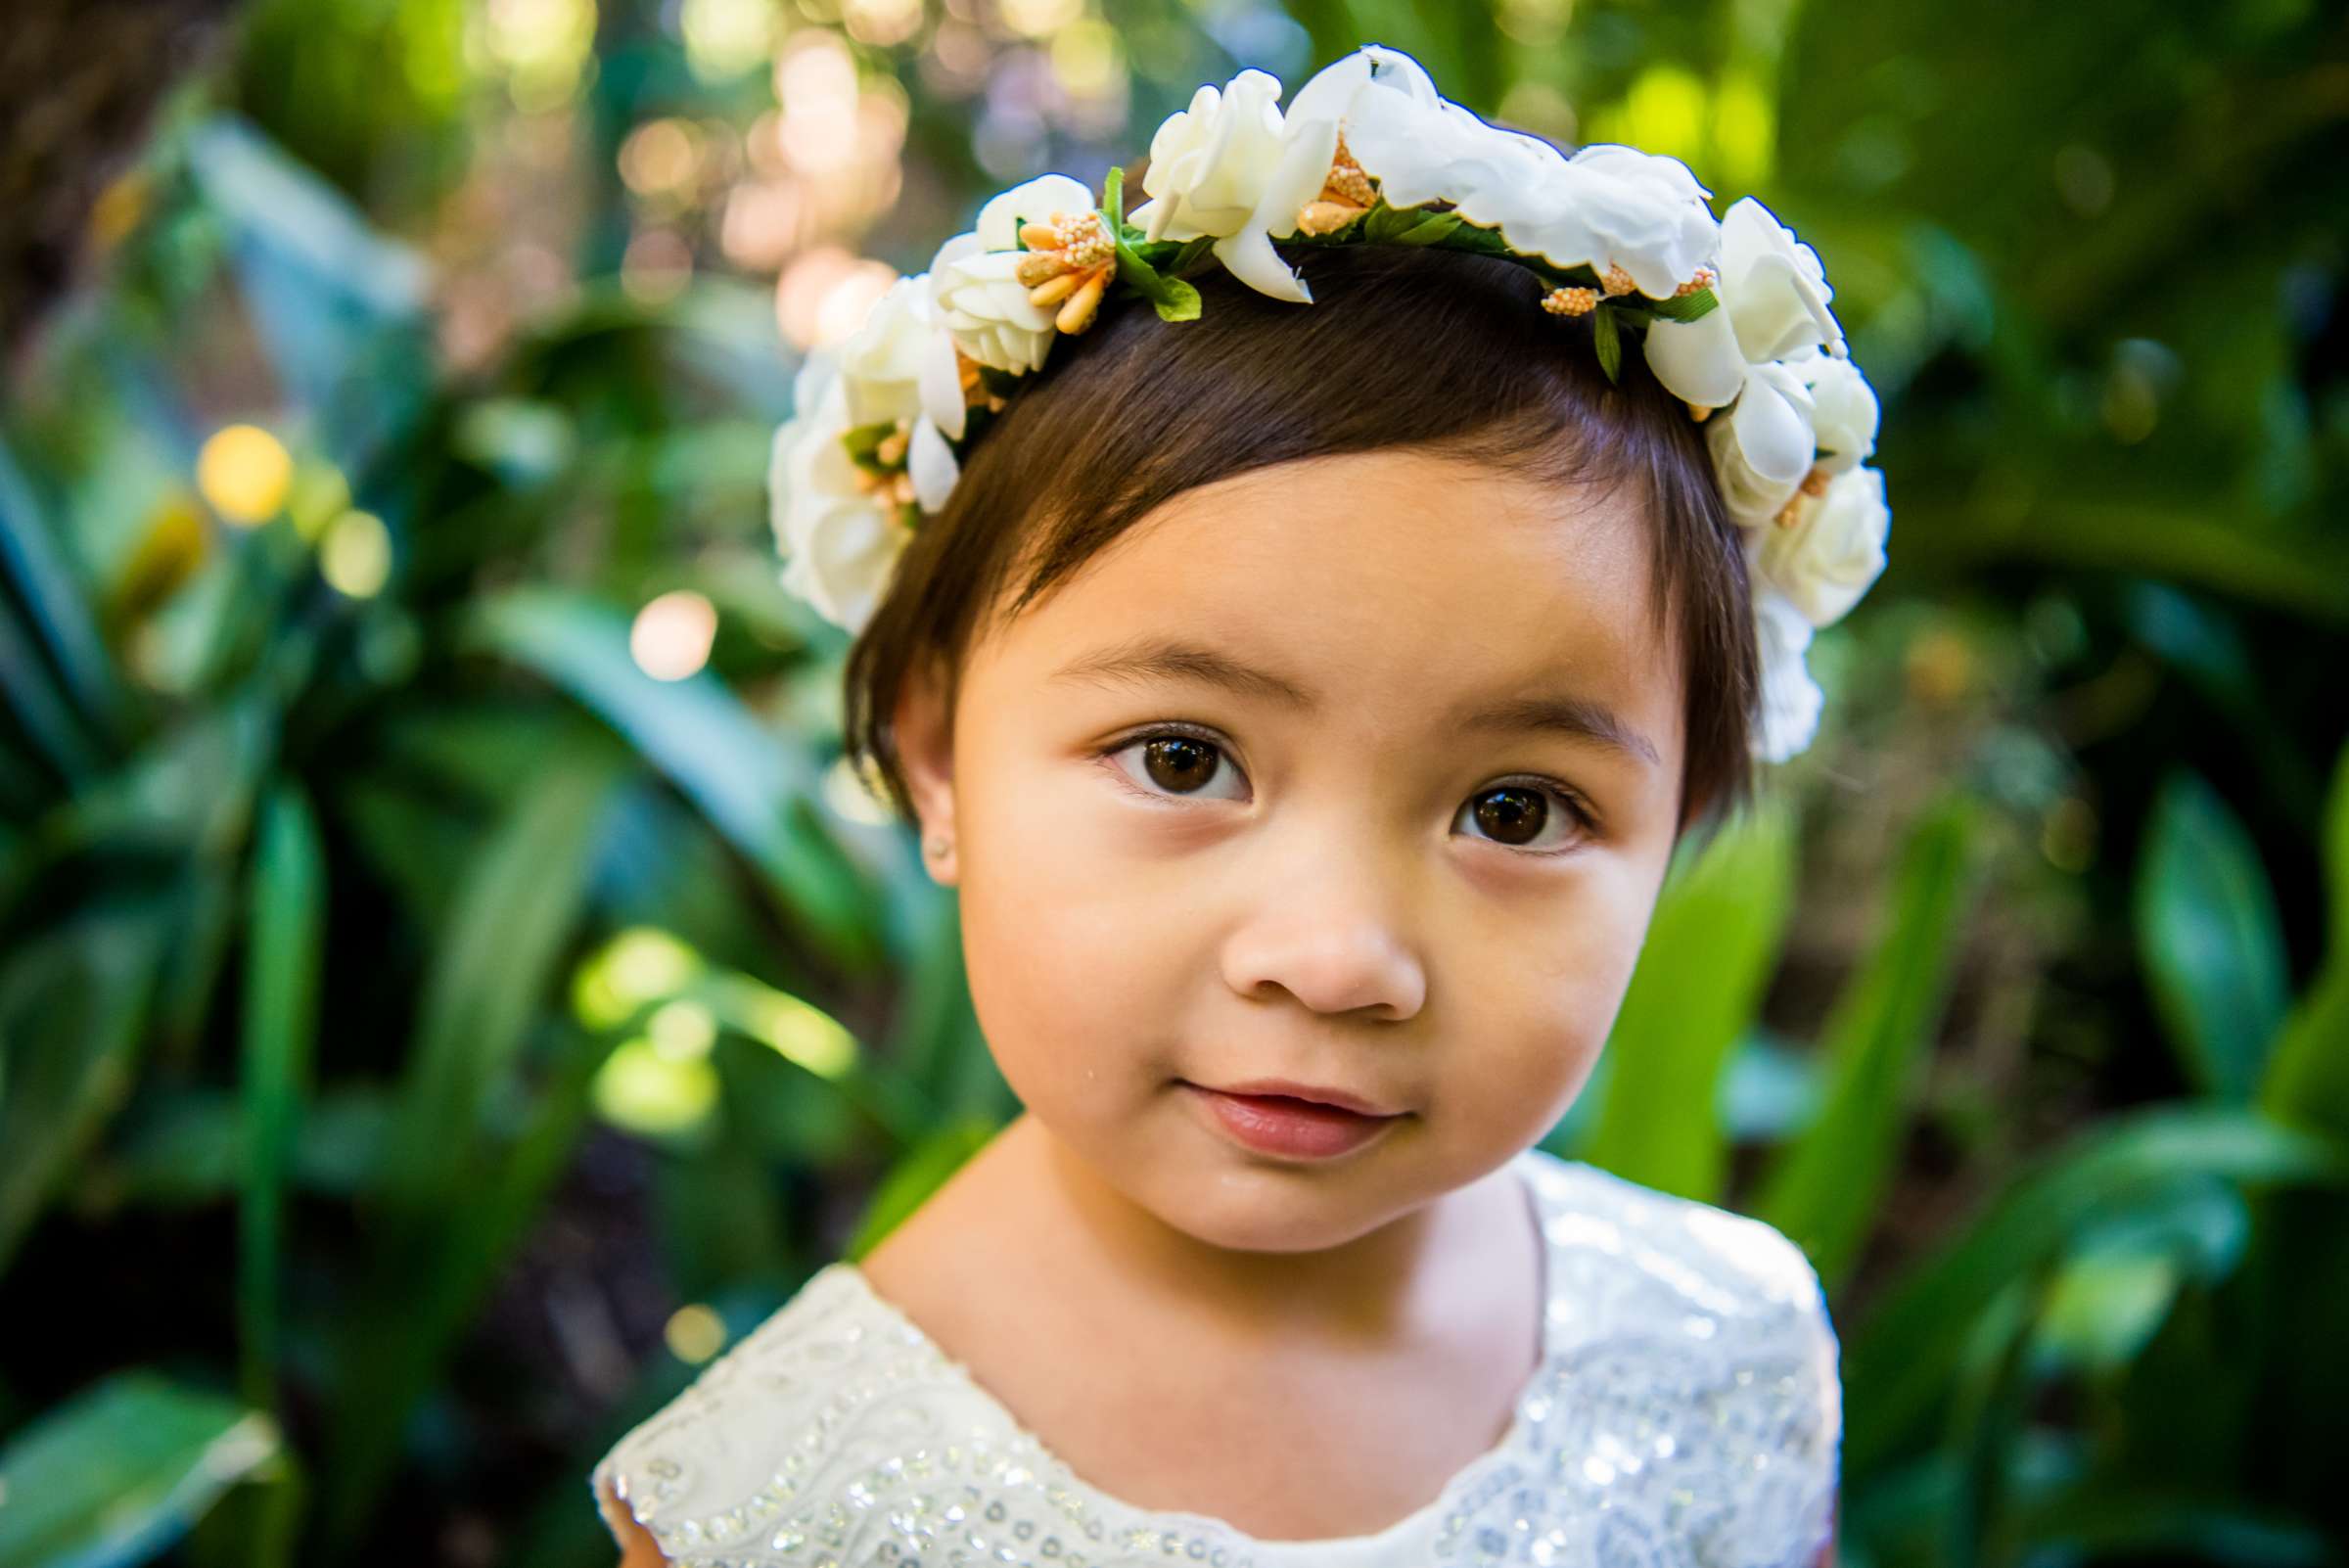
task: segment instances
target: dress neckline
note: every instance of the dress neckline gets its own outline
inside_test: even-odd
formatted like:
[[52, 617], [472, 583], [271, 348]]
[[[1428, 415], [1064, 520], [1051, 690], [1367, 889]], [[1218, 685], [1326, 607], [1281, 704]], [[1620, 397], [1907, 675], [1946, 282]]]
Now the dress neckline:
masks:
[[1036, 1456], [1059, 1473], [1064, 1483], [1115, 1516], [1166, 1521], [1225, 1533], [1258, 1558], [1336, 1563], [1349, 1554], [1388, 1546], [1426, 1527], [1488, 1473], [1529, 1448], [1533, 1422], [1528, 1410], [1544, 1385], [1559, 1348], [1553, 1309], [1559, 1282], [1548, 1224], [1550, 1214], [1536, 1148], [1528, 1148], [1511, 1160], [1536, 1228], [1541, 1358], [1513, 1401], [1510, 1425], [1497, 1443], [1453, 1473], [1434, 1499], [1377, 1532], [1344, 1537], [1301, 1538], [1255, 1538], [1220, 1517], [1181, 1510], [1152, 1509], [1128, 1501], [1088, 1482], [1036, 1436], [960, 1361], [953, 1359], [888, 1298], [881, 1295], [854, 1261], [842, 1260], [827, 1267], [852, 1282], [861, 1297], [944, 1366], [956, 1385], [1036, 1450]]

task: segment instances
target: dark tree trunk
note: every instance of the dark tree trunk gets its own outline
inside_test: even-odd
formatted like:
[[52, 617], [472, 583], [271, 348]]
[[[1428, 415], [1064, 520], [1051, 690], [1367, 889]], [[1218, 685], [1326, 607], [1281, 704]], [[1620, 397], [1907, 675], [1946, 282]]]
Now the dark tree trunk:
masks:
[[157, 106], [173, 81], [207, 62], [233, 0], [8, 0], [0, 17], [0, 357], [16, 347], [41, 310], [68, 286], [83, 247], [93, 204], [110, 179], [136, 155]]

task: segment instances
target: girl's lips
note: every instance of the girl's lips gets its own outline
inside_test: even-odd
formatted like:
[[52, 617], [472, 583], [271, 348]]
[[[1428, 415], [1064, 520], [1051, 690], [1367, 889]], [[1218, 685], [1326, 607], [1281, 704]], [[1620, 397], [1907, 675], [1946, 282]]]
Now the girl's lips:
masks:
[[1284, 1097], [1226, 1093], [1185, 1082], [1184, 1088], [1204, 1107], [1217, 1129], [1254, 1151], [1294, 1158], [1320, 1159], [1347, 1153], [1375, 1138], [1401, 1116], [1371, 1117], [1320, 1104]]

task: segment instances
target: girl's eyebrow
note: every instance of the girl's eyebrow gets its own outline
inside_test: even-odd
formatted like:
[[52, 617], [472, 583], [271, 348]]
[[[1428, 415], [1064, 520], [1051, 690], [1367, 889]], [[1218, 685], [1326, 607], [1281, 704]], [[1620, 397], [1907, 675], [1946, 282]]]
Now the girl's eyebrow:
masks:
[[[1151, 679], [1191, 680], [1312, 714], [1322, 706], [1318, 694], [1289, 677], [1249, 665], [1212, 649], [1168, 639], [1146, 638], [1104, 649], [1070, 662], [1047, 677], [1048, 683], [1119, 684]], [[1455, 713], [1451, 721], [1464, 730], [1512, 732], [1541, 731], [1595, 743], [1656, 767], [1662, 764], [1655, 745], [1602, 702], [1580, 696], [1511, 697]]]

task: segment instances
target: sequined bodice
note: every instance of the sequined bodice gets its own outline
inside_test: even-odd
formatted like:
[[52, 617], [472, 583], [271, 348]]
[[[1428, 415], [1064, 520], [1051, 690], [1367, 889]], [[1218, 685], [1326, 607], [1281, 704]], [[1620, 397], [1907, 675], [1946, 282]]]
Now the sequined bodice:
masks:
[[1830, 1533], [1841, 1445], [1838, 1345], [1816, 1275], [1798, 1248], [1769, 1225], [1530, 1148], [1517, 1158], [1545, 1236], [1543, 1357], [1500, 1444], [1456, 1472], [1430, 1504], [1376, 1534], [1326, 1540], [1262, 1540], [1207, 1515], [1138, 1509], [1086, 1484], [846, 1262], [828, 1266], [668, 1405], [623, 1437], [596, 1466], [590, 1481], [616, 1534], [624, 1506], [674, 1562], [701, 1568], [907, 1568], [985, 1563], [1035, 1568], [1124, 1568], [1190, 1562], [1217, 1568], [1429, 1568], [1442, 1563], [1808, 1568]]

